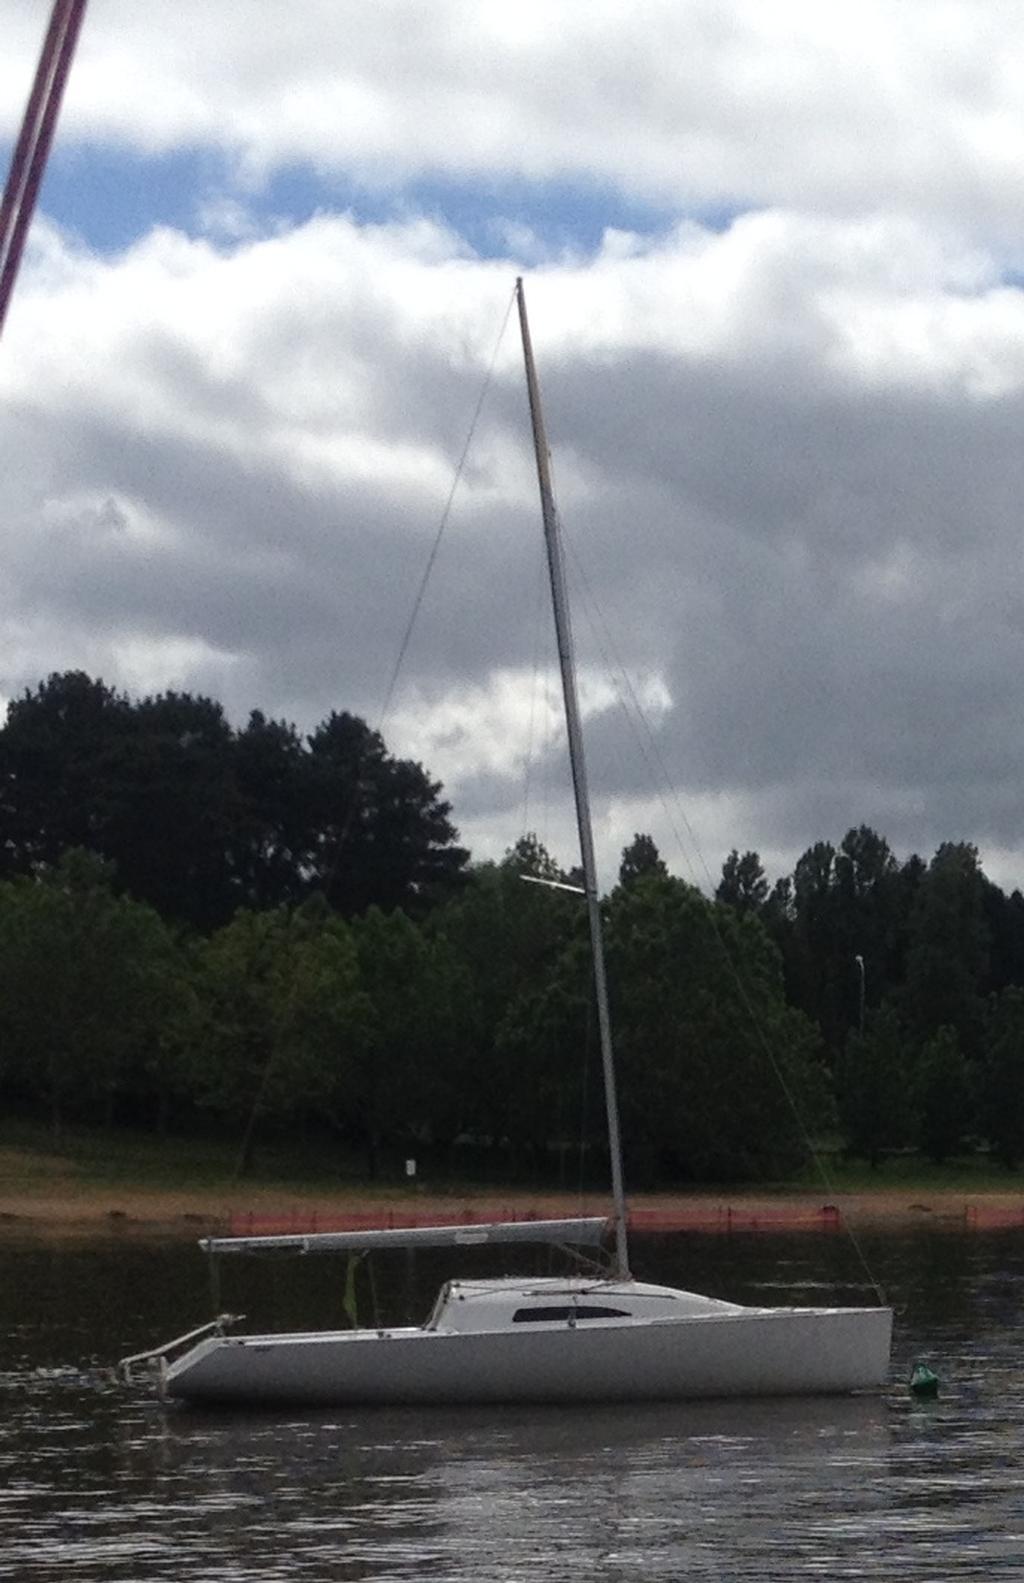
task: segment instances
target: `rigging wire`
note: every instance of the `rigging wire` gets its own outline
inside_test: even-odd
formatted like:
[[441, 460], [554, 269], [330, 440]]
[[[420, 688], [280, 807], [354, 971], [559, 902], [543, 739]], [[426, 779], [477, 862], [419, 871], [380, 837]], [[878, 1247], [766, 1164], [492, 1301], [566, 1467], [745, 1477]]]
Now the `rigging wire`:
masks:
[[398, 654], [386, 688], [377, 729], [381, 733], [392, 704], [396, 688], [428, 586], [440, 549], [485, 401], [490, 389], [497, 361], [515, 300], [514, 291], [509, 300], [474, 409], [463, 446], [455, 468], [449, 491], [400, 644]]
[[[464, 443], [455, 468], [449, 491], [403, 635], [398, 655], [389, 680], [376, 730], [368, 733], [356, 757], [351, 794], [340, 823], [334, 854], [324, 889], [329, 896], [338, 875], [343, 852], [357, 812], [360, 798], [362, 769], [372, 741], [380, 738], [441, 544], [484, 404], [491, 385], [498, 357], [515, 300], [514, 291], [509, 300], [472, 415]], [[243, 1136], [243, 1154], [240, 1158], [239, 1171], [245, 1150], [251, 1142], [263, 1097], [275, 1062], [275, 1051], [272, 1045], [266, 1059]]]
[[376, 728], [368, 733], [355, 760], [351, 794], [339, 824], [337, 838], [325, 888], [329, 896], [337, 879], [343, 854], [358, 808], [361, 790], [361, 773], [372, 743], [382, 739], [384, 725], [391, 707], [398, 682], [441, 545], [483, 407], [493, 379], [494, 372], [515, 299], [514, 291], [510, 297], [471, 418], [464, 443], [453, 474], [451, 485], [401, 640], [397, 656], [385, 692]]
[[[589, 581], [572, 538], [561, 519], [563, 537], [584, 598], [582, 602], [605, 669], [611, 681], [622, 712], [649, 772], [654, 768], [660, 773], [661, 783], [654, 786], [687, 866], [693, 874], [674, 816], [676, 811], [686, 828], [713, 897], [715, 886], [701, 847], [676, 790], [646, 712], [623, 661], [606, 618]], [[829, 1196], [835, 1197], [835, 1187], [824, 1160], [816, 1147], [805, 1118], [758, 1015], [737, 962], [731, 953], [713, 906], [708, 909], [713, 936], [745, 1010], [758, 1043], [782, 1091], [808, 1153]], [[852, 1227], [842, 1217], [841, 1224], [863, 1270], [880, 1303], [885, 1304], [885, 1294]]]

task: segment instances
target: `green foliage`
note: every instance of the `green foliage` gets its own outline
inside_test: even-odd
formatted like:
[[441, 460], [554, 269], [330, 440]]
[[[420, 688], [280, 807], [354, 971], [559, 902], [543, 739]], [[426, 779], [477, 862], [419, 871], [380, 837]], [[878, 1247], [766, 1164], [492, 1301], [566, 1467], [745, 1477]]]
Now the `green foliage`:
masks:
[[21, 879], [0, 885], [0, 1045], [5, 1053], [4, 1080], [11, 1091], [46, 1106], [57, 1137], [68, 1115], [113, 1120], [119, 1100], [158, 1097], [168, 1082], [179, 1008], [185, 995], [183, 965], [176, 946], [157, 915], [149, 908], [112, 894], [110, 869], [88, 853], [73, 849], [37, 879]]
[[504, 855], [501, 866], [503, 872], [510, 875], [546, 880], [557, 883], [565, 883], [568, 877], [540, 840], [531, 832], [521, 837]]
[[[585, 910], [579, 897], [523, 881], [523, 873], [564, 883], [565, 874], [534, 835], [519, 841], [500, 863], [475, 866], [463, 891], [429, 919], [427, 934], [442, 939], [460, 973], [460, 1011], [458, 1049], [462, 1050], [463, 1128], [474, 1135], [510, 1142], [515, 1149], [546, 1140], [545, 1127], [553, 1112], [547, 1106], [537, 1080], [539, 1071], [549, 1067], [527, 1040], [527, 1028], [535, 1013], [532, 1004], [575, 932], [585, 929]], [[581, 1065], [570, 1050], [553, 1071], [570, 1070], [573, 1082], [578, 1081]]]
[[258, 1126], [268, 1116], [278, 1125], [337, 1107], [340, 1095], [355, 1107], [351, 1074], [359, 1069], [370, 1035], [370, 1006], [361, 988], [355, 947], [348, 925], [331, 915], [320, 901], [290, 912], [283, 908], [265, 913], [239, 912], [233, 922], [201, 945], [197, 953], [197, 1022], [192, 1042], [195, 1063], [193, 1081], [197, 1101], [230, 1123], [241, 1135], [240, 1170], [250, 1170]]
[[[712, 906], [692, 887], [655, 873], [619, 887], [606, 905], [606, 934], [623, 1127], [629, 1175], [634, 1184], [668, 1178], [731, 1180], [763, 1179], [794, 1168], [805, 1156], [806, 1137], [789, 1101], [793, 1099], [808, 1128], [820, 1122], [827, 1106], [822, 1075], [814, 1057], [815, 1034], [802, 1017], [784, 1006], [778, 956], [755, 919]], [[511, 1123], [524, 1138], [571, 1134], [565, 1121], [578, 1115], [586, 1051], [593, 1042], [590, 965], [584, 918], [579, 910], [561, 952], [524, 985], [501, 1026], [499, 1041], [509, 1082]], [[589, 1116], [591, 1143], [603, 1146], [603, 1112], [596, 1102]]]
[[[468, 1138], [505, 1164], [585, 1144], [594, 1164], [605, 1148], [586, 907], [577, 895], [522, 880], [578, 881], [530, 834], [495, 863], [466, 868], [440, 788], [419, 765], [395, 759], [361, 719], [335, 712], [309, 737], [256, 711], [238, 732], [214, 700], [173, 692], [135, 702], [77, 672], [54, 676], [13, 703], [0, 734], [0, 1095], [26, 1114], [45, 1114], [58, 1135], [71, 1121], [212, 1125], [235, 1140], [247, 1168], [255, 1147], [292, 1129], [361, 1153], [374, 1172], [386, 1150], [450, 1152]], [[1006, 1167], [1024, 1155], [1024, 898], [989, 883], [970, 844], [945, 843], [930, 860], [897, 861], [883, 837], [861, 824], [838, 843], [817, 842], [771, 888], [756, 852], [730, 852], [714, 904], [669, 875], [651, 836], [637, 833], [622, 854], [619, 886], [603, 904], [626, 1147], [631, 1180], [769, 1178], [792, 1171], [835, 1100], [847, 1145], [873, 1162], [915, 1139], [938, 1162], [960, 1147], [973, 1122]]]
[[977, 850], [968, 843], [945, 843], [938, 849], [919, 888], [910, 922], [910, 941], [903, 1001], [907, 1025], [921, 1041], [930, 1038], [942, 1026], [954, 1028], [962, 1048], [973, 1055], [979, 1048], [983, 1017], [982, 987], [988, 972], [989, 933], [985, 913], [985, 881], [979, 867]]
[[244, 731], [235, 732], [214, 699], [172, 692], [134, 702], [79, 672], [56, 675], [12, 703], [0, 735], [0, 874], [34, 874], [75, 845], [115, 863], [117, 885], [173, 922], [207, 932], [228, 923], [237, 909], [298, 904], [319, 890], [344, 916], [356, 916], [372, 904], [423, 911], [457, 883], [468, 855], [457, 843], [441, 788], [418, 764], [389, 756], [380, 736], [353, 715], [333, 713], [305, 740], [291, 726], [254, 713]]
[[653, 1171], [675, 1177], [721, 1180], [763, 1179], [793, 1170], [806, 1156], [808, 1130], [821, 1123], [827, 1108], [813, 1027], [784, 1004], [779, 957], [757, 919], [711, 903], [679, 879], [653, 879], [614, 892], [608, 908], [609, 973], [613, 984], [621, 1075], [624, 1131], [634, 1158], [643, 1150]]
[[623, 850], [619, 872], [619, 884], [627, 886], [642, 878], [651, 876], [662, 877], [667, 876], [667, 868], [652, 837], [648, 834], [636, 833], [630, 845]]
[[909, 1074], [904, 1049], [904, 1037], [895, 1008], [886, 1004], [868, 1019], [864, 1034], [854, 1033], [849, 1036], [839, 1073], [838, 1098], [840, 1120], [851, 1152], [868, 1159], [875, 1168], [883, 1151], [904, 1145], [909, 1140], [910, 1124]]
[[741, 857], [737, 849], [733, 849], [724, 862], [721, 881], [716, 891], [716, 900], [732, 907], [739, 913], [758, 912], [763, 908], [769, 897], [769, 884], [757, 853], [752, 851], [745, 852]]
[[983, 1130], [1000, 1162], [1009, 1169], [1015, 1169], [1024, 1154], [1024, 989], [1010, 987], [990, 1000], [986, 1020], [986, 1053], [981, 1070], [980, 1114]]
[[0, 860], [5, 877], [55, 866], [68, 849], [78, 847], [106, 855], [110, 832], [121, 810], [115, 788], [123, 743], [130, 727], [131, 709], [128, 699], [78, 671], [55, 676], [10, 703], [0, 738]]
[[361, 980], [369, 1005], [368, 1036], [358, 1068], [352, 1071], [349, 1098], [359, 1135], [367, 1148], [371, 1175], [376, 1173], [377, 1149], [384, 1140], [412, 1141], [454, 1137], [460, 1128], [465, 1099], [467, 1031], [463, 972], [444, 938], [429, 938], [400, 910], [387, 914], [373, 907], [354, 927]]
[[959, 1151], [972, 1129], [973, 1111], [970, 1074], [954, 1027], [941, 1027], [922, 1049], [915, 1075], [915, 1097], [920, 1143], [928, 1159], [940, 1164]]
[[[524, 982], [497, 1027], [491, 1069], [502, 1093], [501, 1129], [516, 1151], [575, 1143], [588, 1120], [583, 1108], [590, 1056], [591, 957], [585, 938], [585, 919], [580, 908], [559, 955], [546, 962], [536, 977]], [[596, 1130], [591, 1126], [588, 1142], [593, 1143]], [[603, 1128], [597, 1135], [603, 1147]]]
[[307, 805], [308, 753], [294, 725], [268, 719], [258, 710], [252, 712], [245, 728], [237, 734], [234, 746], [234, 765], [236, 781], [235, 817], [230, 833], [228, 855], [232, 878], [240, 896], [256, 911], [286, 904], [298, 895], [296, 877], [309, 869], [313, 833]]
[[983, 893], [984, 920], [989, 943], [987, 985], [988, 992], [998, 994], [1008, 986], [1024, 985], [1024, 897], [1018, 889], [1007, 895], [996, 885], [985, 878]]
[[884, 838], [865, 825], [849, 830], [838, 847], [819, 841], [799, 858], [790, 885], [781, 881], [763, 911], [765, 921], [784, 954], [788, 997], [817, 1023], [836, 1064], [850, 1032], [860, 1028], [862, 984], [866, 1010], [878, 1007], [902, 980], [907, 924], [900, 869]]
[[374, 904], [388, 910], [399, 906], [419, 910], [457, 880], [469, 854], [455, 845], [456, 833], [449, 819], [450, 805], [440, 799], [440, 784], [431, 780], [419, 764], [389, 757], [380, 736], [353, 715], [332, 713], [309, 738], [309, 804], [314, 834], [311, 859], [312, 881], [345, 916], [353, 918]]

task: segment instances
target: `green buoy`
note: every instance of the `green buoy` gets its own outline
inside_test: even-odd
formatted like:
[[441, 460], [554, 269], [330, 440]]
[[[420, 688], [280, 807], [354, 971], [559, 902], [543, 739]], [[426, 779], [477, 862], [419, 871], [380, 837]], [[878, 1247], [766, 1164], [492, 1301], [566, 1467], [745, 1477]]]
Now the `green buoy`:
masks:
[[937, 1397], [939, 1386], [939, 1377], [926, 1365], [918, 1363], [913, 1368], [909, 1382], [909, 1389], [912, 1395], [919, 1399], [933, 1399]]

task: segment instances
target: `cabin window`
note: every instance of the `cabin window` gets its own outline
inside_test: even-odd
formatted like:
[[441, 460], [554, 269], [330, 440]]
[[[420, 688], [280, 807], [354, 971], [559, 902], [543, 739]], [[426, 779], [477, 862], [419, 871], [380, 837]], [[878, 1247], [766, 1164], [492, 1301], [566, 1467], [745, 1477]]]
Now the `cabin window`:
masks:
[[523, 1308], [516, 1310], [511, 1318], [513, 1323], [566, 1322], [572, 1320], [577, 1321], [591, 1319], [624, 1318], [630, 1317], [626, 1311], [600, 1306], [572, 1306]]

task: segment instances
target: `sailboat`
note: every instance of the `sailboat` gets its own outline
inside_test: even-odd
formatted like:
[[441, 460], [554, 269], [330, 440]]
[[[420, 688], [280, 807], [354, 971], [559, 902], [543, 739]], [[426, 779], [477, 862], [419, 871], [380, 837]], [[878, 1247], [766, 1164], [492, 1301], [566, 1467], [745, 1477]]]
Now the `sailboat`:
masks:
[[893, 1315], [889, 1307], [751, 1307], [637, 1280], [630, 1272], [627, 1215], [599, 899], [564, 562], [522, 279], [516, 290], [577, 816], [604, 1082], [613, 1207], [610, 1229], [605, 1217], [300, 1235], [208, 1238], [201, 1245], [210, 1255], [353, 1254], [372, 1248], [542, 1242], [574, 1248], [596, 1245], [611, 1231], [612, 1267], [569, 1277], [454, 1279], [445, 1283], [426, 1322], [416, 1326], [338, 1329], [278, 1334], [235, 1334], [227, 1315], [153, 1351], [122, 1360], [122, 1375], [132, 1379], [142, 1365], [155, 1374], [161, 1394], [199, 1402], [254, 1405], [291, 1404], [581, 1402], [846, 1393], [879, 1387], [888, 1375]]

